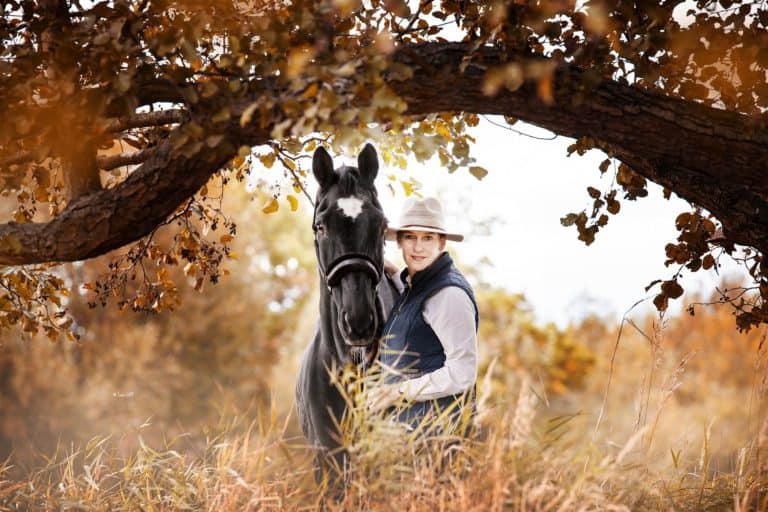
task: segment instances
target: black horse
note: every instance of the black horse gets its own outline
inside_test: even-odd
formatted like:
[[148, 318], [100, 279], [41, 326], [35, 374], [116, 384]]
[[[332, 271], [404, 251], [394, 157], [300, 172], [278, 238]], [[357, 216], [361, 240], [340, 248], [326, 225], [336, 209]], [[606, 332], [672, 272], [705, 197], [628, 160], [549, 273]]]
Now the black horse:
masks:
[[296, 387], [296, 402], [299, 422], [305, 436], [318, 451], [316, 476], [320, 479], [324, 470], [332, 480], [338, 480], [346, 467], [347, 455], [339, 443], [339, 433], [336, 427], [346, 409], [346, 401], [332, 382], [330, 372], [338, 371], [349, 364], [366, 365], [375, 358], [381, 329], [397, 293], [383, 271], [383, 250], [386, 219], [377, 197], [374, 181], [378, 171], [378, 158], [374, 147], [368, 143], [358, 157], [358, 168], [347, 166], [334, 170], [332, 159], [323, 148], [318, 148], [313, 155], [313, 173], [320, 186], [316, 197], [313, 224], [321, 285], [319, 326], [312, 341], [303, 354]]

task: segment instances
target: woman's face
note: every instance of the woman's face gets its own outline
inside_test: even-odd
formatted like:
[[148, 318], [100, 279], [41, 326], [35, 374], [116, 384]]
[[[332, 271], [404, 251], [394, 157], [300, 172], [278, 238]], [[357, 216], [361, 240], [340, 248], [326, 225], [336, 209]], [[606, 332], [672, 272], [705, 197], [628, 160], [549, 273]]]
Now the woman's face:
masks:
[[420, 231], [404, 231], [399, 234], [398, 239], [398, 245], [402, 252], [403, 258], [411, 276], [420, 271], [425, 269], [439, 257], [445, 247], [445, 238], [435, 233]]

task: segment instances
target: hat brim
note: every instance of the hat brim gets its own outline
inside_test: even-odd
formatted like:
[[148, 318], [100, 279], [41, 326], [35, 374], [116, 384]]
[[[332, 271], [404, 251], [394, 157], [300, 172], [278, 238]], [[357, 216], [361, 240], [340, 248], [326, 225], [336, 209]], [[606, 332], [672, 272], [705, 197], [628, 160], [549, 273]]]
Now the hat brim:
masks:
[[464, 235], [456, 233], [451, 233], [441, 229], [428, 226], [410, 225], [402, 226], [387, 227], [385, 234], [385, 239], [389, 241], [397, 241], [397, 233], [404, 231], [419, 231], [435, 233], [442, 235], [448, 240], [459, 242], [464, 241]]

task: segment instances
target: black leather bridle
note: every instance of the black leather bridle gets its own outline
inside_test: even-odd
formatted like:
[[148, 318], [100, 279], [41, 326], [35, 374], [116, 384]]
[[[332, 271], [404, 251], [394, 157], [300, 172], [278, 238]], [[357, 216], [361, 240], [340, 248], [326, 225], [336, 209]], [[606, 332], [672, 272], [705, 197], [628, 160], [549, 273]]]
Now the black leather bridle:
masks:
[[[316, 217], [317, 212], [315, 208], [313, 218], [314, 244], [319, 273], [329, 293], [333, 292], [332, 288], [338, 285], [343, 276], [353, 272], [363, 272], [373, 279], [374, 288], [378, 287], [384, 273], [383, 266], [383, 257], [380, 265], [367, 255], [360, 253], [348, 253], [338, 257], [325, 269], [320, 255]], [[362, 360], [355, 362], [363, 371], [367, 370], [378, 355], [378, 344], [375, 344], [374, 349], [366, 351]], [[384, 313], [380, 299], [376, 297], [376, 306], [378, 318], [383, 319]]]

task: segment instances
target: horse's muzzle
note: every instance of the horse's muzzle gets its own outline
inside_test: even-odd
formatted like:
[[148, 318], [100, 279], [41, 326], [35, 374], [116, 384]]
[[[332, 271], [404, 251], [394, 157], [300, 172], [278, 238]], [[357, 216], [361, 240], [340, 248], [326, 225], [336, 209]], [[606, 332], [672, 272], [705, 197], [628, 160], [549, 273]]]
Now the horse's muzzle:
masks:
[[365, 347], [370, 345], [374, 340], [377, 327], [375, 315], [371, 312], [368, 316], [368, 318], [362, 319], [359, 316], [353, 319], [350, 318], [346, 311], [341, 314], [341, 329], [344, 340], [348, 346], [357, 347]]

